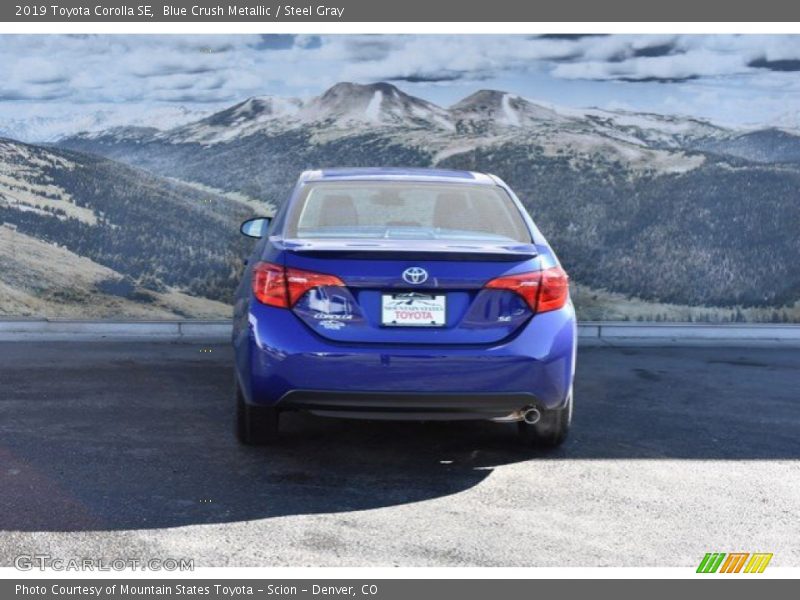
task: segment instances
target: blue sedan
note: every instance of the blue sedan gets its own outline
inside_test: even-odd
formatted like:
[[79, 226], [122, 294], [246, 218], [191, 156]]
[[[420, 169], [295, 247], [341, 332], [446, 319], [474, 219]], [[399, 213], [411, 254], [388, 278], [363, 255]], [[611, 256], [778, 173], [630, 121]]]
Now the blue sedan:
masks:
[[563, 443], [571, 424], [576, 348], [576, 321], [566, 275], [552, 249], [509, 187], [496, 176], [463, 171], [366, 168], [306, 171], [273, 219], [257, 218], [242, 223], [242, 233], [258, 239], [236, 294], [233, 331], [238, 437], [245, 445], [276, 441], [282, 411], [301, 410], [324, 416], [375, 419], [484, 419], [516, 422], [525, 443], [549, 448]]

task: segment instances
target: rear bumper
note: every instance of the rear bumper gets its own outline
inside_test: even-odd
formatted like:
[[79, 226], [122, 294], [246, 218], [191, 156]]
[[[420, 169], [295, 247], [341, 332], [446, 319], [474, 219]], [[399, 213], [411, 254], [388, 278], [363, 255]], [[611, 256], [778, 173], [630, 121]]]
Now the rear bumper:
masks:
[[513, 339], [490, 346], [421, 346], [332, 343], [317, 336], [290, 311], [261, 305], [251, 307], [247, 322], [234, 323], [237, 374], [247, 403], [311, 410], [322, 413], [396, 413], [398, 417], [413, 418], [418, 413], [450, 415], [496, 417], [532, 405], [545, 409], [563, 406], [572, 384], [575, 360], [576, 326], [573, 308], [569, 303], [564, 309], [534, 316]]
[[325, 416], [338, 416], [351, 418], [402, 419], [422, 418], [427, 419], [490, 419], [505, 418], [524, 407], [541, 406], [533, 394], [525, 393], [479, 394], [463, 393], [359, 392], [350, 392], [315, 390], [294, 390], [284, 394], [276, 406], [290, 410], [305, 410]]

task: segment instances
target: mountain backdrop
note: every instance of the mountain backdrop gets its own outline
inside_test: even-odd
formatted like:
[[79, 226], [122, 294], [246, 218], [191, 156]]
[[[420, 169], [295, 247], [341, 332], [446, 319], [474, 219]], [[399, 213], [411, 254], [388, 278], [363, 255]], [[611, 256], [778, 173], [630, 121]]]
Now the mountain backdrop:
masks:
[[[237, 222], [251, 213], [269, 212], [284, 200], [301, 170], [331, 166], [431, 166], [492, 172], [510, 183], [556, 249], [574, 281], [576, 303], [583, 318], [800, 321], [800, 131], [787, 127], [732, 129], [700, 119], [625, 111], [565, 108], [536, 102], [502, 91], [480, 90], [446, 109], [405, 93], [393, 85], [339, 83], [312, 100], [257, 96], [220, 111], [173, 127], [128, 125], [67, 135], [46, 146], [0, 140], [0, 222], [6, 222], [4, 236], [24, 236], [26, 243], [47, 244], [88, 260], [99, 269], [111, 269], [80, 288], [87, 299], [99, 294], [108, 310], [206, 315], [217, 311], [225, 314], [247, 244], [237, 237]], [[29, 313], [37, 311], [36, 299], [58, 313], [58, 306], [24, 277], [9, 278], [3, 269], [0, 291], [25, 289]], [[0, 294], [0, 312], [24, 311], [25, 301], [14, 302]]]

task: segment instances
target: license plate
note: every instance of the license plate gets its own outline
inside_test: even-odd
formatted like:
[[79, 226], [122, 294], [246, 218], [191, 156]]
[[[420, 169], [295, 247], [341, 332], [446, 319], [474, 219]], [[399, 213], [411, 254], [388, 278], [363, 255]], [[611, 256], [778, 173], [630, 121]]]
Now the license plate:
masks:
[[443, 327], [446, 322], [446, 295], [429, 295], [414, 293], [400, 293], [398, 294], [382, 294], [382, 325], [390, 326]]

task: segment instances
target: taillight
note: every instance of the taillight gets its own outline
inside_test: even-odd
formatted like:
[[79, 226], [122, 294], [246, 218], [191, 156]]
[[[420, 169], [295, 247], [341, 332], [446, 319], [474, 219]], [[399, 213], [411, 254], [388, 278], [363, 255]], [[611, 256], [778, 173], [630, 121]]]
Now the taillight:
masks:
[[308, 291], [316, 287], [331, 286], [344, 286], [343, 282], [336, 276], [324, 274], [287, 267], [266, 262], [259, 262], [253, 267], [252, 286], [255, 297], [260, 303], [283, 308], [290, 308]]
[[254, 267], [252, 278], [252, 286], [255, 297], [261, 303], [273, 306], [282, 307], [288, 307], [288, 295], [286, 286], [285, 273], [284, 267], [270, 263], [262, 262], [258, 262]]
[[537, 302], [542, 275], [541, 271], [530, 272], [514, 275], [499, 277], [488, 282], [485, 286], [485, 288], [506, 290], [514, 292], [521, 296], [529, 306], [533, 312], [536, 312]]
[[336, 276], [297, 269], [290, 268], [286, 268], [286, 274], [289, 302], [289, 307], [291, 307], [308, 291], [314, 288], [330, 286], [335, 287], [344, 287], [344, 283]]
[[542, 271], [542, 280], [540, 286], [540, 292], [536, 312], [545, 312], [562, 308], [566, 303], [569, 296], [569, 292], [568, 283], [569, 279], [567, 274], [559, 265]]
[[565, 305], [568, 298], [568, 275], [561, 267], [557, 266], [541, 271], [537, 271], [500, 277], [488, 282], [485, 287], [491, 289], [500, 289], [515, 292], [523, 298], [534, 313], [540, 313], [560, 309]]

